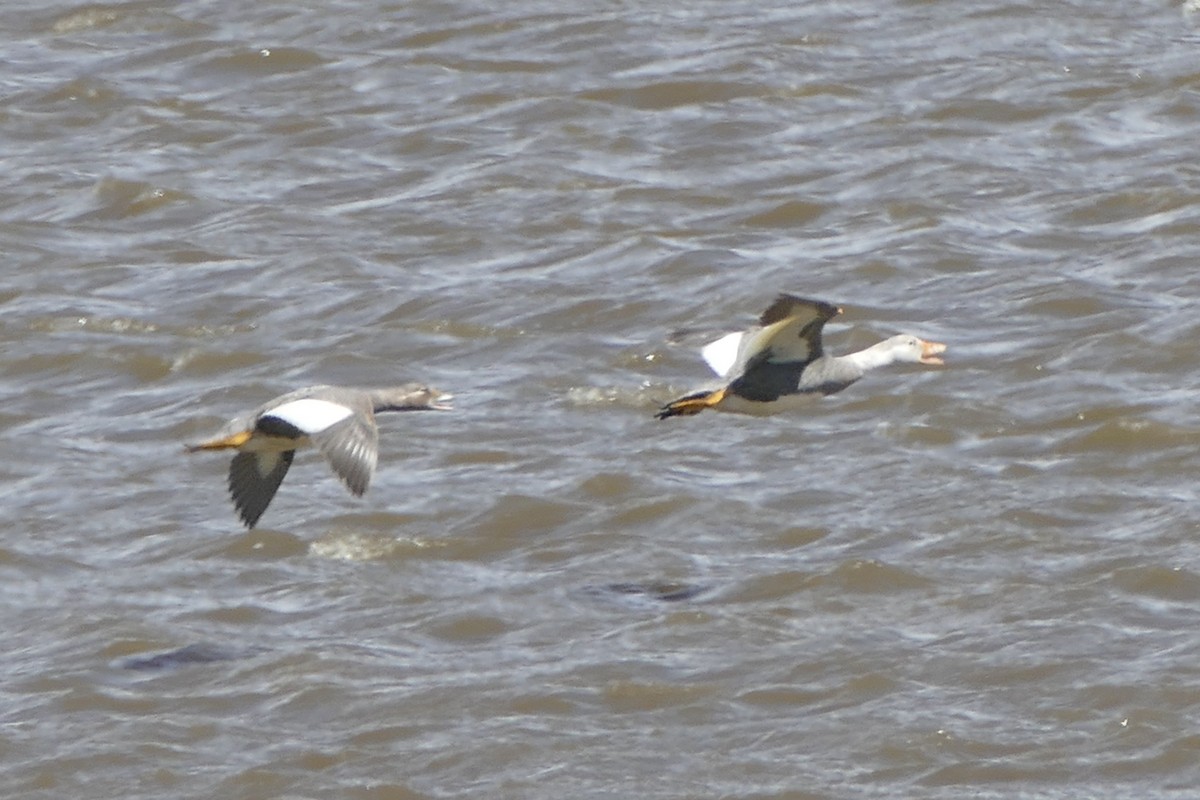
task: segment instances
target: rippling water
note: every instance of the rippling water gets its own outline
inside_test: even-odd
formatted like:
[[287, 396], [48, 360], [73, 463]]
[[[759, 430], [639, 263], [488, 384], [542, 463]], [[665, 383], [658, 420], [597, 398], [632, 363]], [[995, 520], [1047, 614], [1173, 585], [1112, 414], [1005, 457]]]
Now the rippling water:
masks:
[[[209, 2], [4, 6], [0, 227], [4, 245], [0, 553], [6, 607], [0, 783], [6, 797], [731, 797], [1192, 797], [1200, 780], [1200, 514], [1196, 502], [1200, 298], [1200, 36], [1194, 4], [1061, 2], [621, 3], [406, 3], [241, 4]], [[224, 493], [225, 458], [182, 455], [180, 445], [280, 392], [311, 383], [384, 384], [423, 379], [456, 395], [456, 413], [382, 418], [381, 467], [366, 498], [352, 499], [314, 455], [300, 457], [258, 530], [242, 531]], [[744, 325], [784, 289], [846, 305], [826, 342], [840, 353], [902, 330], [949, 343], [946, 369], [890, 368], [800, 414], [762, 420], [717, 414], [655, 422], [656, 405], [706, 380], [697, 344]]]

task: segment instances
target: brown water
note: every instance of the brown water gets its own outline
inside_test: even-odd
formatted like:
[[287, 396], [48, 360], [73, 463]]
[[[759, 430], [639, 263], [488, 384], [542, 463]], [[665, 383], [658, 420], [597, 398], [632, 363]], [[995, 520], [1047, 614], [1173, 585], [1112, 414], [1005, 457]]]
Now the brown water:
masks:
[[[1200, 511], [1196, 503], [1200, 313], [1200, 21], [1176, 2], [590, 2], [569, 13], [558, 3], [208, 3], [6, 4], [3, 11], [0, 338], [3, 626], [0, 794], [11, 798], [831, 798], [1194, 797], [1200, 780]], [[717, 414], [655, 422], [656, 404], [707, 380], [695, 347], [709, 335], [745, 324], [783, 289], [846, 305], [826, 341], [840, 353], [902, 330], [949, 343], [947, 368], [892, 367], [802, 414], [762, 420]], [[278, 393], [310, 383], [384, 384], [421, 379], [456, 394], [456, 413], [383, 418], [380, 469], [365, 499], [351, 498], [312, 453], [300, 458], [257, 531], [241, 531], [224, 490], [225, 457], [183, 456], [180, 445]]]

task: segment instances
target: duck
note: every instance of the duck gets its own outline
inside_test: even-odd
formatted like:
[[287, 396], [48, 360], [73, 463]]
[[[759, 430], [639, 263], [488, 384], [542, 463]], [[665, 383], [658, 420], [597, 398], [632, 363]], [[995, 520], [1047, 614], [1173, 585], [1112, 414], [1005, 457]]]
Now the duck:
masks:
[[387, 412], [452, 409], [448, 402], [453, 396], [418, 382], [383, 388], [361, 388], [326, 385], [309, 386], [282, 395], [232, 420], [210, 439], [185, 445], [186, 452], [236, 450], [228, 471], [228, 486], [236, 512], [247, 528], [253, 528], [267, 509], [289, 469], [296, 451], [314, 445], [352, 494], [360, 497], [366, 492], [375, 471], [378, 455], [378, 431], [375, 415]]
[[702, 358], [725, 383], [716, 387], [693, 392], [664, 405], [654, 416], [658, 419], [694, 415], [710, 408], [720, 411], [765, 416], [796, 408], [813, 397], [838, 393], [860, 379], [867, 371], [897, 362], [942, 365], [946, 345], [907, 334], [895, 335], [861, 351], [839, 356], [824, 353], [821, 334], [825, 323], [844, 312], [841, 306], [784, 293], [779, 295], [761, 315], [757, 326], [721, 337], [701, 349]]

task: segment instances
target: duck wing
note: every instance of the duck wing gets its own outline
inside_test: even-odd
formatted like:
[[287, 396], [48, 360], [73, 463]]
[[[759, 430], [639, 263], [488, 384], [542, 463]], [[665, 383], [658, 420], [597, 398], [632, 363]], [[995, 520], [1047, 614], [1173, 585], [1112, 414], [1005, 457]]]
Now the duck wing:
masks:
[[841, 313], [841, 309], [831, 304], [781, 293], [760, 318], [760, 327], [746, 332], [739, 343], [737, 365], [744, 372], [752, 369], [756, 363], [769, 363], [806, 364], [822, 356], [822, 328], [827, 321]]
[[268, 435], [300, 440], [306, 438], [316, 446], [338, 476], [355, 496], [360, 496], [366, 491], [374, 471], [377, 459], [377, 431], [368, 395], [362, 391], [322, 386], [285, 396], [283, 402], [262, 413], [257, 422], [257, 430]]
[[333, 470], [355, 496], [362, 496], [368, 487], [377, 463], [378, 455], [378, 432], [373, 415], [356, 413], [342, 421], [309, 435], [312, 442], [318, 448]]
[[278, 451], [240, 452], [235, 455], [230, 465], [228, 480], [229, 489], [237, 512], [248, 528], [253, 528], [270, 503], [291, 465], [294, 454], [293, 450]]
[[737, 363], [742, 341], [746, 334], [742, 332], [735, 332], [726, 335], [704, 346], [701, 350], [702, 357], [714, 372], [721, 377], [727, 377]]

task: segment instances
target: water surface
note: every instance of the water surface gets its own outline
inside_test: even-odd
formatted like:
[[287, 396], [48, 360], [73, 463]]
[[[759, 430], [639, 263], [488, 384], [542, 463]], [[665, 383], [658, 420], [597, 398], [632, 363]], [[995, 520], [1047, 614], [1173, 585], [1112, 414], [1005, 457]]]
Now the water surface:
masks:
[[[7, 610], [0, 783], [6, 797], [726, 798], [1191, 796], [1200, 777], [1200, 513], [1196, 510], [1200, 184], [1195, 135], [1200, 115], [1197, 20], [1180, 4], [1063, 2], [621, 3], [324, 3], [304, 5], [209, 2], [5, 6], [4, 37], [0, 400], [0, 559]], [[183, 455], [180, 445], [279, 393], [311, 383], [386, 384], [423, 379], [456, 395], [456, 413], [383, 418], [380, 468], [366, 497], [352, 499], [313, 454], [300, 457], [258, 530], [242, 531], [224, 492], [225, 458]], [[946, 368], [892, 367], [801, 414], [762, 420], [717, 414], [655, 422], [657, 405], [707, 380], [697, 345], [750, 321], [782, 290], [844, 304], [826, 344], [841, 353], [902, 331], [949, 343]]]

